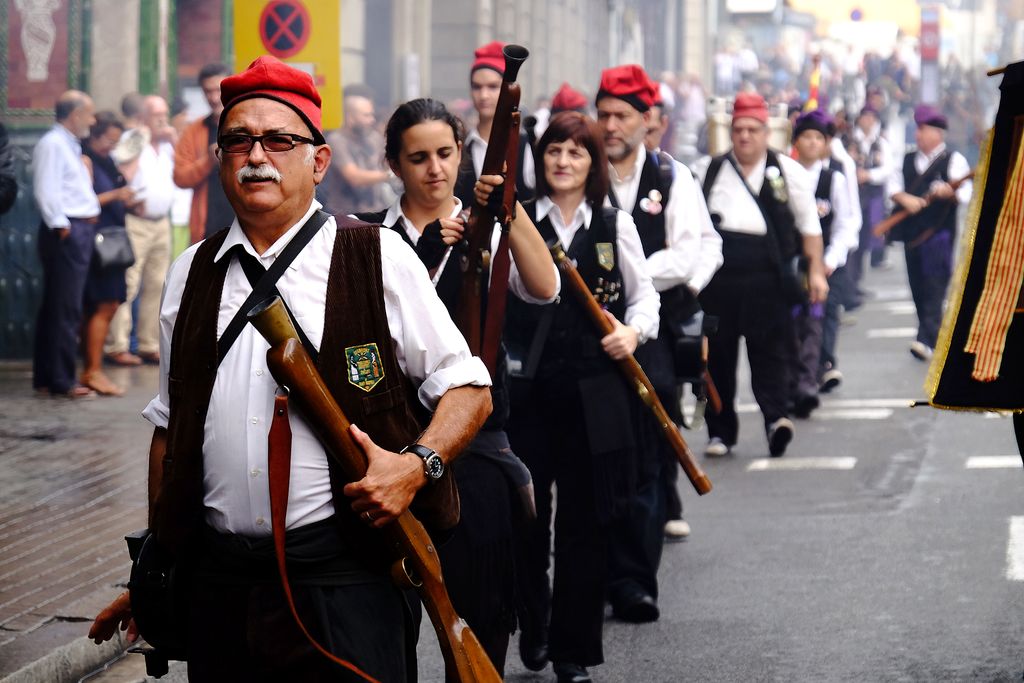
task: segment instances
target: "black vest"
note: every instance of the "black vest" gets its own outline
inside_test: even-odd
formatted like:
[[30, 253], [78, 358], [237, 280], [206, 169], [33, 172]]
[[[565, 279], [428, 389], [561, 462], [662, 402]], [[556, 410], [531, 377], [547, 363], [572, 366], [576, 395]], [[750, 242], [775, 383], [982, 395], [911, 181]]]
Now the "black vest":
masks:
[[835, 175], [835, 170], [830, 166], [822, 166], [815, 192], [819, 220], [821, 225], [823, 243], [826, 248], [830, 243], [831, 229], [834, 219], [834, 208], [831, 198], [831, 190]]
[[[955, 232], [957, 200], [954, 196], [951, 200], [936, 200], [917, 214], [905, 218], [899, 235], [908, 241], [912, 241], [923, 232], [930, 229], [936, 232], [946, 231]], [[948, 149], [943, 151], [923, 173], [919, 174], [913, 161], [916, 153], [912, 152], [905, 155], [902, 168], [905, 192], [921, 198], [928, 194], [934, 182], [949, 182], [949, 164], [952, 154]]]
[[[724, 262], [721, 270], [726, 273], [733, 272], [740, 274], [761, 270], [776, 270], [781, 263], [787, 262], [799, 253], [800, 242], [793, 213], [787, 201], [780, 201], [769, 179], [770, 168], [775, 168], [781, 181], [781, 192], [788, 194], [788, 190], [777, 154], [769, 148], [766, 159], [765, 178], [755, 199], [766, 223], [767, 235], [749, 235], [721, 228], [724, 218], [717, 214], [712, 214], [713, 224], [722, 237]], [[730, 163], [728, 154], [712, 158], [707, 170], [702, 187], [706, 200], [709, 196], [723, 164]], [[741, 181], [745, 182], [741, 173], [737, 171]], [[767, 240], [774, 238], [774, 245]]]
[[[492, 430], [503, 429], [509, 414], [509, 401], [507, 355], [503, 344], [499, 345], [497, 361], [491, 389], [492, 411], [481, 429]], [[435, 287], [437, 293], [454, 321], [459, 302], [462, 283], [462, 274], [459, 264], [461, 256], [460, 247], [464, 246], [465, 242], [460, 242], [452, 251]], [[403, 227], [397, 223], [386, 227], [396, 232], [417, 254], [421, 261], [430, 270], [438, 266], [441, 260], [435, 247], [433, 236], [427, 236], [433, 223], [424, 232], [419, 241], [414, 245]], [[356, 214], [359, 219], [369, 223], [382, 224], [387, 213], [386, 211]], [[519, 300], [509, 292], [508, 301]]]
[[674, 173], [671, 157], [663, 153], [653, 154], [645, 150], [646, 157], [641, 172], [635, 204], [632, 208], [622, 206], [610, 187], [608, 195], [612, 205], [625, 211], [630, 212], [638, 231], [644, 251], [645, 258], [666, 247], [665, 209], [668, 204]]
[[[463, 146], [462, 159], [458, 172], [454, 189], [454, 195], [462, 201], [464, 207], [470, 208], [476, 202], [473, 189], [477, 179], [471, 151], [476, 142], [472, 140]], [[517, 198], [521, 203], [533, 198], [535, 190], [526, 186], [524, 172], [524, 165], [525, 155], [533, 156], [533, 152], [528, 135], [522, 130], [520, 134], [519, 155], [516, 177], [516, 186]], [[542, 167], [536, 172], [543, 172]]]
[[[507, 310], [505, 336], [508, 344], [524, 351], [521, 356], [526, 357], [535, 341], [543, 345], [535, 378], [545, 378], [567, 373], [580, 377], [609, 372], [610, 361], [601, 348], [599, 335], [584, 309], [565, 286], [554, 303], [543, 305], [528, 304], [515, 297], [510, 297]], [[567, 254], [573, 259], [579, 272], [590, 291], [598, 295], [607, 310], [619, 320], [624, 320], [626, 308], [626, 294], [620, 269], [614, 212], [596, 207], [593, 211], [589, 228], [577, 233]], [[547, 244], [559, 239], [548, 217], [537, 222], [535, 202], [529, 201], [523, 206]], [[550, 328], [545, 339], [535, 339], [538, 327], [545, 316], [549, 316]], [[607, 263], [609, 254], [611, 258], [610, 269]]]

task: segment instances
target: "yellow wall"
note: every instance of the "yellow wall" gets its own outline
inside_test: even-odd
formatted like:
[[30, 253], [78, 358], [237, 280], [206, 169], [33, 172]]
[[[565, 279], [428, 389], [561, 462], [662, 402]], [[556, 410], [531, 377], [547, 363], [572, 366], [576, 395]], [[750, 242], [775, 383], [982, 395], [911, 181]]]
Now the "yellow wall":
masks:
[[915, 0], [837, 0], [825, 3], [820, 0], [790, 0], [790, 6], [795, 10], [810, 13], [820, 20], [819, 30], [824, 33], [828, 28], [828, 23], [849, 21], [853, 9], [861, 9], [861, 21], [885, 21], [896, 22], [905, 34], [915, 36], [919, 35], [920, 23], [920, 7]]

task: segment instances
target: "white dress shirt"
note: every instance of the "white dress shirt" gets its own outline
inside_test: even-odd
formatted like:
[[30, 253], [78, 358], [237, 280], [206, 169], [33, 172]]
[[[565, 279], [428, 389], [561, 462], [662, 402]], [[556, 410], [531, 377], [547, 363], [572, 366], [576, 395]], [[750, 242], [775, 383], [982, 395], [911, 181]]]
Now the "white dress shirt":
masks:
[[[618, 265], [626, 292], [626, 308], [623, 323], [632, 326], [637, 330], [640, 344], [657, 337], [660, 323], [660, 296], [656, 290], [648, 271], [648, 260], [644, 258], [643, 248], [632, 217], [619, 209], [616, 215]], [[578, 228], [589, 229], [593, 213], [590, 203], [585, 200], [577, 207], [568, 225], [564, 222], [561, 211], [547, 196], [536, 199], [536, 213], [538, 222], [548, 217], [564, 250], [568, 250]]]
[[868, 170], [869, 179], [867, 184], [874, 185], [884, 185], [897, 165], [897, 161], [893, 154], [892, 146], [882, 133], [881, 123], [876, 123], [870, 132], [866, 135], [859, 126], [855, 126], [853, 132], [853, 140], [857, 144], [861, 159], [870, 160], [872, 146], [877, 146], [878, 152], [878, 165]]
[[[463, 148], [470, 147], [473, 166], [476, 178], [480, 177], [488, 145], [487, 141], [482, 138], [475, 126], [467, 135]], [[518, 162], [522, 170], [523, 181], [527, 188], [533, 189], [536, 185], [536, 179], [535, 163], [531, 149], [527, 144], [525, 149], [526, 153], [519, 158]]]
[[139, 196], [144, 198], [141, 214], [145, 218], [152, 220], [160, 219], [169, 216], [177, 188], [173, 180], [174, 156], [174, 146], [167, 141], [154, 144], [145, 145], [139, 157], [138, 170], [130, 183], [131, 187], [136, 190]]
[[[510, 249], [509, 291], [527, 303], [536, 304], [546, 304], [554, 301], [560, 288], [560, 280], [555, 263], [551, 264], [556, 276], [556, 291], [552, 297], [545, 299], [540, 299], [531, 295], [522, 279]], [[401, 207], [401, 196], [388, 209], [382, 224], [388, 226], [400, 225], [413, 244], [418, 244], [421, 234], [413, 224], [405, 215]], [[453, 247], [448, 246], [436, 271], [433, 276], [432, 281], [435, 286], [439, 282], [453, 252]], [[491, 245], [491, 254], [496, 253], [501, 235], [501, 227], [496, 223], [492, 232]], [[448, 218], [456, 218], [462, 210], [462, 202], [455, 196], [455, 205]]]
[[[846, 263], [849, 252], [857, 248], [859, 244], [859, 235], [860, 221], [854, 219], [859, 217], [859, 201], [855, 212], [850, 203], [847, 183], [843, 174], [836, 171], [833, 176], [828, 200], [833, 218], [832, 219], [829, 244], [825, 249], [823, 259], [825, 266], [833, 271]], [[816, 189], [820, 179], [820, 175], [824, 165], [823, 161], [818, 161], [806, 168]]]
[[80, 142], [68, 129], [57, 123], [38, 141], [33, 154], [33, 192], [44, 222], [51, 229], [70, 228], [70, 218], [88, 219], [100, 215], [100, 206], [89, 173], [82, 159], [82, 150]]
[[[757, 202], [750, 193], [759, 194], [764, 183], [767, 157], [758, 163], [744, 181], [728, 161], [722, 163], [717, 177], [711, 189], [708, 200], [709, 210], [722, 216], [721, 230], [754, 235], [767, 235], [767, 227]], [[786, 183], [789, 205], [795, 218], [797, 231], [806, 236], [821, 235], [821, 229], [814, 192], [815, 186], [806, 170], [796, 161], [785, 155], [778, 155], [781, 171]], [[703, 168], [701, 180], [706, 176], [707, 168]]]
[[855, 230], [858, 234], [862, 226], [862, 215], [860, 209], [859, 189], [856, 171], [856, 163], [844, 147], [840, 138], [837, 136], [832, 138], [830, 145], [830, 153], [832, 157], [838, 160], [842, 167], [842, 172], [848, 191], [849, 205], [851, 212], [850, 219], [855, 225]]
[[[266, 452], [276, 384], [266, 365], [267, 343], [252, 325], [246, 325], [219, 367], [204, 427], [204, 501], [207, 522], [218, 531], [260, 537], [271, 534]], [[385, 310], [393, 340], [374, 340], [386, 344], [393, 341], [399, 367], [418, 387], [419, 400], [431, 411], [447, 389], [466, 385], [489, 386], [491, 381], [481, 360], [470, 355], [468, 347], [431, 286], [423, 265], [400, 236], [384, 228], [380, 237]], [[283, 274], [276, 285], [314, 347], [319, 348], [323, 337], [326, 289], [337, 227], [333, 217], [328, 220]], [[287, 528], [294, 528], [329, 518], [334, 513], [326, 454], [299, 411], [291, 412], [292, 450]], [[169, 414], [168, 375], [173, 330], [186, 280], [198, 245], [191, 246], [172, 264], [166, 280], [160, 318], [160, 390], [142, 414], [157, 427], [167, 427]], [[220, 261], [238, 243], [268, 269], [320, 203], [313, 202], [308, 212], [263, 254], [258, 256], [235, 219], [225, 241], [215, 258]], [[237, 259], [232, 259], [227, 272], [218, 315], [218, 338], [252, 289]]]
[[[956, 151], [952, 151], [949, 158], [948, 175], [951, 183], [967, 176], [970, 171], [970, 166], [964, 156]], [[929, 155], [918, 150], [914, 155], [914, 165], [918, 174], [924, 173], [928, 168], [947, 148], [946, 143], [940, 143]], [[888, 180], [887, 194], [890, 198], [895, 194], [905, 190], [901, 164], [892, 174]], [[969, 203], [973, 186], [969, 180], [962, 183], [956, 192], [957, 201], [961, 204]]]
[[[652, 253], [647, 259], [648, 269], [656, 289], [660, 292], [685, 283], [695, 294], [705, 287], [723, 262], [721, 237], [714, 228], [701, 188], [687, 167], [673, 159], [673, 176], [668, 202], [664, 209], [667, 248]], [[632, 215], [635, 209], [642, 170], [648, 156], [645, 150], [637, 155], [631, 173], [620, 177], [613, 166], [609, 163], [609, 178], [620, 208]]]

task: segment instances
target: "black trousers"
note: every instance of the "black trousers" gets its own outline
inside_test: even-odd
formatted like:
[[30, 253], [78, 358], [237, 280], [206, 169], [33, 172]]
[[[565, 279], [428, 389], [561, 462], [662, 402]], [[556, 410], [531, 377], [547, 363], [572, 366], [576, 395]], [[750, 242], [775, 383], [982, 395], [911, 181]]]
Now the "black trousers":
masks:
[[515, 626], [515, 538], [513, 522], [522, 518], [512, 506], [519, 501], [514, 498], [509, 480], [495, 461], [505, 448], [512, 455], [504, 432], [487, 430], [480, 433], [454, 463], [453, 470], [459, 492], [461, 508], [461, 518], [450, 539], [438, 548], [445, 582], [455, 610], [468, 624], [484, 648], [499, 674], [503, 676], [508, 643]]
[[[657, 423], [648, 409], [637, 400], [632, 403], [636, 412], [637, 454], [637, 474], [636, 493], [631, 497], [626, 513], [612, 521], [610, 533], [608, 599], [613, 605], [633, 599], [638, 593], [658, 598], [657, 574], [663, 549], [665, 524], [668, 518], [669, 496], [669, 479], [674, 472], [667, 465], [675, 465], [674, 456]], [[672, 414], [671, 406], [677, 401], [669, 337], [665, 333], [639, 347], [635, 355], [653, 385], [662, 403]]]
[[[508, 431], [513, 448], [531, 470], [535, 488], [537, 519], [523, 535], [518, 550], [519, 623], [524, 637], [548, 642], [550, 659], [590, 666], [604, 662], [602, 645], [607, 561], [607, 511], [598, 509], [593, 460], [583, 407], [584, 398], [578, 381], [531, 382], [528, 389], [517, 381], [513, 386], [513, 402]], [[551, 554], [551, 523], [554, 515], [554, 569], [553, 584], [548, 578]], [[554, 509], [553, 486], [557, 486], [557, 514]]]
[[[280, 681], [365, 681], [318, 652], [300, 631], [290, 611], [277, 575], [271, 541], [218, 534], [206, 529], [192, 574], [189, 595], [188, 677], [193, 682], [254, 681], [273, 683]], [[403, 592], [394, 586], [389, 577], [361, 569], [342, 554], [323, 553], [336, 533], [332, 519], [289, 533], [288, 552], [293, 596], [304, 625], [324, 648], [382, 682], [404, 683], [416, 680], [415, 646], [419, 615]]]
[[829, 292], [825, 307], [824, 317], [822, 321], [822, 329], [821, 348], [819, 360], [818, 380], [824, 371], [837, 366], [836, 348], [841, 317], [841, 308], [853, 285], [846, 265], [836, 269], [828, 279]]
[[818, 394], [820, 357], [822, 348], [823, 324], [825, 313], [825, 304], [805, 304], [793, 307], [793, 340], [790, 375], [790, 394], [793, 400]]
[[917, 340], [931, 348], [935, 347], [942, 320], [944, 299], [952, 273], [952, 234], [948, 231], [940, 231], [918, 246], [905, 245], [905, 256], [909, 283], [919, 322]]
[[745, 339], [750, 367], [753, 394], [762, 412], [766, 430], [771, 423], [787, 415], [787, 400], [789, 349], [792, 322], [788, 315], [788, 308], [780, 292], [777, 275], [771, 272], [739, 273], [720, 271], [700, 296], [706, 314], [717, 316], [719, 320], [717, 332], [709, 338], [708, 368], [722, 398], [722, 413], [706, 415], [710, 438], [717, 437], [730, 447], [737, 442], [739, 425], [735, 404], [740, 336]]
[[60, 239], [56, 231], [41, 223], [38, 236], [38, 248], [44, 276], [43, 297], [36, 324], [33, 363], [33, 386], [37, 389], [46, 389], [53, 393], [66, 393], [76, 385], [76, 359], [83, 309], [83, 296], [95, 240], [95, 224], [72, 218], [70, 232], [64, 240]]

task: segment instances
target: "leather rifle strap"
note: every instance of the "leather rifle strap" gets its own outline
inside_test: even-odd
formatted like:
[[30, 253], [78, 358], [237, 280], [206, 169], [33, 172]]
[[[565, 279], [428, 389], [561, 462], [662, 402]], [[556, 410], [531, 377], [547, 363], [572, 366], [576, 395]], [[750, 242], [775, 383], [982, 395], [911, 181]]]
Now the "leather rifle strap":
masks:
[[288, 414], [288, 396], [284, 394], [275, 397], [274, 411], [268, 439], [268, 466], [272, 527], [276, 559], [283, 590], [293, 617], [302, 632], [311, 644], [322, 654], [333, 662], [349, 670], [372, 683], [380, 683], [350, 662], [334, 655], [316, 641], [307, 629], [297, 612], [287, 575], [285, 546], [287, 506], [289, 489], [291, 450], [291, 433]]

